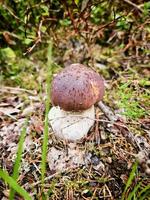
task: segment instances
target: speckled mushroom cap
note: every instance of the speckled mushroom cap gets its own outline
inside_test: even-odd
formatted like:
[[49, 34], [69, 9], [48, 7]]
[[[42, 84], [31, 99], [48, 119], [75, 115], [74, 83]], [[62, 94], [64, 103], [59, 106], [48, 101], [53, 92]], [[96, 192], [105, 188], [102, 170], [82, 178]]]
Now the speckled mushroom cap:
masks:
[[76, 111], [85, 110], [89, 108], [97, 102], [101, 100], [104, 94], [104, 82], [102, 77], [97, 73], [81, 64], [76, 63], [78, 64], [72, 64], [69, 66], [65, 68], [59, 73], [56, 75], [52, 82], [51, 97], [52, 104], [55, 106], [59, 106], [61, 108], [66, 111]]

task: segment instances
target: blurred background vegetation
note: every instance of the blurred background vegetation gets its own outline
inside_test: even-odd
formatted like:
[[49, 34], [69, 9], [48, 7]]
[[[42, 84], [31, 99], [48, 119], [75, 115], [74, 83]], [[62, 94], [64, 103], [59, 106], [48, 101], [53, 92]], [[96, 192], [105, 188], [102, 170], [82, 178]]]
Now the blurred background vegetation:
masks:
[[[70, 0], [63, 1], [51, 0], [14, 0], [10, 1], [6, 0], [0, 0], [0, 69], [1, 67], [0, 81], [4, 84], [23, 87], [30, 89], [35, 89], [40, 90], [42, 82], [44, 81], [44, 72], [46, 68], [47, 56], [47, 49], [50, 41], [53, 42], [53, 59], [54, 66], [52, 70], [58, 70], [60, 66], [64, 66], [70, 63], [75, 62], [84, 63], [91, 67], [95, 67], [102, 72], [105, 78], [110, 79], [116, 78], [119, 72], [135, 67], [136, 72], [141, 73], [141, 67], [139, 65], [147, 65], [150, 58], [150, 49], [149, 45], [150, 37], [150, 1], [136, 0], [132, 1], [126, 0], [121, 1], [117, 0]], [[147, 73], [145, 66], [142, 73]], [[126, 59], [131, 61], [130, 66]]]

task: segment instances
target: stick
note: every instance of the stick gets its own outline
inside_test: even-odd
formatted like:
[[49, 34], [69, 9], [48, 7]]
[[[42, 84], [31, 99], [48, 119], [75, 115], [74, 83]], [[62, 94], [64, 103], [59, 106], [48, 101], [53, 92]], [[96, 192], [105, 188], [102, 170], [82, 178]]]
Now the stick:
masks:
[[114, 114], [110, 109], [108, 106], [104, 105], [102, 101], [99, 101], [98, 104], [98, 106], [109, 120], [113, 122], [117, 121], [118, 117], [114, 115]]
[[138, 10], [143, 13], [143, 10], [134, 3], [129, 0], [123, 0], [130, 5], [131, 5]]
[[26, 92], [33, 95], [36, 95], [36, 92], [31, 90], [23, 89], [25, 88], [11, 87], [7, 86], [3, 86], [0, 88], [0, 92], [5, 92], [15, 94], [17, 94], [21, 92]]

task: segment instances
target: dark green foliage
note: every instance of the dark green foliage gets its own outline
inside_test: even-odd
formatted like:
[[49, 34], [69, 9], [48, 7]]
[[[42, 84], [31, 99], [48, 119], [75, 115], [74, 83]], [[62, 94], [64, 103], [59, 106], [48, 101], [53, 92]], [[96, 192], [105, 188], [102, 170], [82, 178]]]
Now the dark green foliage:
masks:
[[[81, 33], [85, 30], [90, 32], [89, 23], [92, 23], [93, 27], [98, 25], [99, 26], [105, 25], [108, 29], [110, 25], [107, 26], [107, 24], [111, 23], [111, 28], [121, 30], [125, 30], [129, 29], [131, 22], [137, 25], [137, 20], [139, 24], [149, 18], [149, 14], [150, 6], [149, 2], [145, 2], [142, 7], [138, 10], [133, 6], [126, 4], [128, 3], [122, 2], [120, 5], [120, 1], [82, 1], [84, 0], [76, 1], [71, 0], [65, 1], [47, 1], [49, 0], [41, 1], [34, 0], [30, 1], [22, 1], [24, 0], [16, 1], [9, 1], [8, 0], [0, 2], [0, 41], [1, 47], [11, 46], [12, 48], [16, 49], [20, 48], [24, 50], [28, 47], [32, 45], [37, 39], [37, 37], [41, 37], [42, 41], [47, 41], [49, 36], [52, 36], [50, 31], [55, 30], [64, 26], [72, 26], [76, 31]], [[8, 32], [8, 34], [5, 33]]]

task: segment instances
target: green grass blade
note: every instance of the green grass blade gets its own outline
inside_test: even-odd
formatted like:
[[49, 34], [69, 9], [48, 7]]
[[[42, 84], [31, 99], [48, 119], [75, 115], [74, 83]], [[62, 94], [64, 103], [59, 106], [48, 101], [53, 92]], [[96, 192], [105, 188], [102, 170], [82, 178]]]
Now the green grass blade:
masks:
[[47, 82], [46, 89], [46, 107], [45, 118], [44, 131], [44, 135], [42, 149], [42, 154], [41, 171], [41, 176], [42, 188], [43, 188], [45, 176], [46, 170], [46, 159], [47, 155], [48, 141], [48, 114], [50, 107], [50, 87], [51, 75], [52, 71], [51, 73], [52, 56], [52, 44], [50, 43], [48, 48], [47, 59], [48, 59], [47, 64], [48, 70], [47, 75], [47, 79], [46, 84]]
[[148, 195], [149, 193], [150, 195], [150, 185], [148, 185], [142, 189], [139, 194], [139, 200], [144, 200]]
[[26, 200], [32, 200], [32, 199], [29, 195], [26, 190], [25, 190], [21, 187], [20, 187], [16, 181], [10, 176], [9, 176], [7, 172], [1, 169], [0, 170], [0, 177], [7, 183], [8, 183], [11, 188], [12, 188]]
[[[24, 126], [22, 129], [18, 145], [17, 155], [16, 158], [13, 171], [12, 178], [17, 181], [17, 180], [19, 176], [19, 170], [21, 165], [21, 161], [23, 149], [23, 145], [26, 134], [27, 123], [28, 121], [27, 119]], [[14, 199], [15, 192], [11, 187], [9, 199], [12, 200]]]
[[132, 169], [126, 184], [126, 186], [123, 192], [121, 200], [124, 200], [125, 199], [125, 195], [127, 191], [127, 190], [130, 186], [131, 185], [133, 180], [135, 177], [135, 173], [137, 169], [138, 164], [137, 160], [132, 167]]
[[142, 183], [142, 181], [140, 182], [134, 187], [133, 191], [129, 193], [127, 200], [132, 200], [133, 197], [136, 197], [136, 193], [140, 187]]
[[46, 159], [47, 155], [48, 141], [48, 114], [47, 112], [45, 117], [44, 132], [43, 144], [42, 149], [42, 155], [41, 170], [41, 176], [42, 180], [41, 180], [42, 182], [42, 186], [44, 183], [46, 168]]
[[150, 196], [150, 190], [146, 190], [144, 194], [142, 194], [142, 196], [137, 199], [139, 200], [144, 200]]

